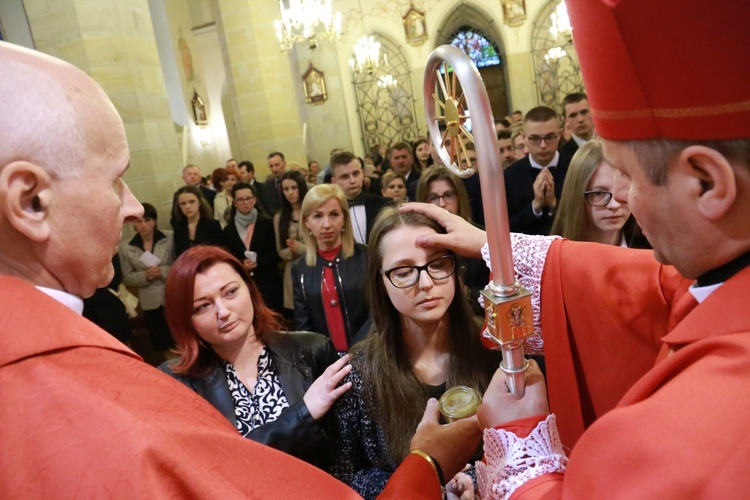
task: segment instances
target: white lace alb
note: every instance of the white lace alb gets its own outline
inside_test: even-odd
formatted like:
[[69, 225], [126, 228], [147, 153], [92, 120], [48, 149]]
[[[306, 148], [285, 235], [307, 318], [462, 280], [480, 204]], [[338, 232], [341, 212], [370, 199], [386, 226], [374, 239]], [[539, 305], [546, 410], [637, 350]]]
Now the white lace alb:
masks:
[[477, 483], [480, 498], [493, 500], [506, 499], [519, 487], [532, 479], [547, 474], [565, 471], [567, 462], [556, 426], [556, 417], [550, 414], [544, 421], [540, 422], [526, 438], [519, 438], [514, 434], [504, 430], [484, 429], [484, 462], [476, 462]]
[[[540, 302], [541, 286], [541, 278], [548, 250], [553, 241], [560, 236], [535, 236], [516, 233], [511, 233], [511, 242], [515, 272], [520, 283], [532, 293], [533, 321], [535, 334], [527, 339], [524, 344], [525, 353], [535, 355], [544, 355], [541, 325], [541, 306]], [[491, 270], [488, 243], [481, 248], [481, 254], [487, 266]], [[481, 295], [479, 300], [483, 307], [483, 298]]]

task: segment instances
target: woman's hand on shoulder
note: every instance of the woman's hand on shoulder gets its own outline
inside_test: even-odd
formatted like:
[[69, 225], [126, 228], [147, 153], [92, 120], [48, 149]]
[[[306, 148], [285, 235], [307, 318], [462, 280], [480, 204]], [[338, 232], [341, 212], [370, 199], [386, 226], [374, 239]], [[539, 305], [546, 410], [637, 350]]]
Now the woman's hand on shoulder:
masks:
[[304, 402], [314, 419], [318, 420], [324, 416], [326, 412], [330, 409], [337, 399], [352, 387], [352, 383], [348, 382], [339, 386], [340, 382], [351, 372], [352, 367], [349, 363], [349, 354], [347, 354], [327, 368], [312, 384], [303, 397]]

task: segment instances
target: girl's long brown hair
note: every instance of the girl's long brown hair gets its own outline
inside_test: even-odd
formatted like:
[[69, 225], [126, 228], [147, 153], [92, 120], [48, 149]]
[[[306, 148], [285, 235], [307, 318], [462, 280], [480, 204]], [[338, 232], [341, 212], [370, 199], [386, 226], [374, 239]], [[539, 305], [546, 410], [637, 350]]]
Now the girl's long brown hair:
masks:
[[[410, 366], [401, 328], [401, 316], [389, 299], [380, 270], [382, 266], [382, 241], [385, 235], [401, 226], [428, 227], [439, 233], [445, 233], [444, 229], [433, 220], [416, 213], [400, 213], [396, 207], [387, 207], [382, 210], [375, 223], [369, 240], [368, 263], [368, 298], [374, 325], [367, 339], [352, 348], [354, 363], [363, 376], [363, 385], [370, 394], [365, 398], [373, 403], [371, 410], [384, 430], [388, 446], [387, 452], [392, 462], [399, 463], [408, 453], [411, 439], [424, 412], [428, 394]], [[446, 313], [449, 317], [449, 343], [451, 355], [446, 387], [465, 385], [475, 388], [483, 393], [499, 364], [499, 355], [484, 348], [480, 340], [480, 326], [472, 314], [459, 274], [455, 273], [453, 277], [455, 285], [455, 296]]]

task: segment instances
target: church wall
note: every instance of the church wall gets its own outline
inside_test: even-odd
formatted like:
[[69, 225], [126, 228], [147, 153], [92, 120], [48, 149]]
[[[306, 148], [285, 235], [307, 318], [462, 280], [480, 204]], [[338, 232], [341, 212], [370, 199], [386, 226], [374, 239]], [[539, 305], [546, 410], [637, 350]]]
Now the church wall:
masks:
[[[311, 158], [325, 165], [330, 149], [340, 147], [365, 155], [349, 61], [355, 41], [362, 35], [376, 33], [394, 40], [409, 64], [419, 132], [426, 133], [422, 92], [423, 66], [431, 50], [448, 35], [446, 25], [460, 3], [454, 0], [424, 0], [413, 3], [414, 7], [425, 12], [428, 38], [423, 45], [411, 46], [406, 41], [402, 17], [412, 4], [405, 0], [362, 0], [363, 20], [358, 0], [336, 0], [333, 7], [344, 15], [344, 37], [336, 46], [323, 38], [312, 52], [301, 42], [289, 53], [282, 53], [274, 36], [273, 21], [281, 17], [276, 0], [150, 0], [163, 4], [168, 28], [154, 30], [147, 0], [97, 2], [90, 0], [24, 0], [36, 48], [62, 58], [89, 72], [106, 90], [123, 116], [135, 164], [127, 179], [140, 199], [155, 202], [161, 209], [171, 202], [171, 194], [182, 182], [179, 174], [184, 163], [197, 163], [206, 175], [230, 157], [252, 160], [262, 181], [268, 172], [265, 156], [274, 149], [285, 152], [288, 161], [304, 164]], [[527, 19], [521, 27], [511, 28], [504, 24], [501, 0], [489, 4], [481, 0], [463, 0], [462, 4], [472, 6], [486, 21], [506, 57], [510, 108], [527, 110], [538, 104], [530, 53], [532, 20], [548, 0], [526, 0]], [[329, 100], [317, 106], [305, 103], [301, 77], [311, 63], [324, 72]], [[174, 91], [165, 78], [154, 40], [168, 39], [181, 92]], [[191, 102], [194, 87], [206, 102], [209, 126], [203, 130], [194, 124]], [[186, 72], [180, 38], [189, 49], [193, 75], [191, 80]], [[169, 109], [167, 97], [176, 98], [182, 108], [180, 114]]]
[[124, 177], [137, 199], [154, 204], [160, 211], [160, 225], [168, 225], [171, 196], [174, 190], [173, 174], [167, 166], [179, 166], [180, 159], [163, 76], [157, 51], [147, 0], [114, 0], [106, 3], [87, 0], [62, 0], [55, 2], [40, 0], [25, 0], [24, 4], [35, 46], [39, 50], [72, 63], [88, 73], [101, 85], [112, 101], [123, 120], [131, 154], [131, 167]]

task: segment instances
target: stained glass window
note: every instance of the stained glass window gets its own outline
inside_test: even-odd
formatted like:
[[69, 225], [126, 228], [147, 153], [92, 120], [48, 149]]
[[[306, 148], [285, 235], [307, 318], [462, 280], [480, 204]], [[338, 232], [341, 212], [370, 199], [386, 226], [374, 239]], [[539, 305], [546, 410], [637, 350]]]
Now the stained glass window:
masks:
[[465, 28], [458, 31], [451, 44], [457, 47], [466, 53], [473, 61], [477, 67], [495, 66], [500, 64], [500, 59], [497, 50], [491, 42], [485, 37], [470, 28]]

